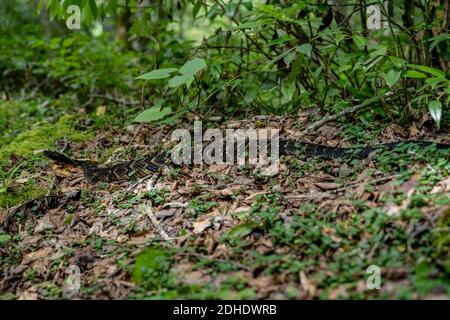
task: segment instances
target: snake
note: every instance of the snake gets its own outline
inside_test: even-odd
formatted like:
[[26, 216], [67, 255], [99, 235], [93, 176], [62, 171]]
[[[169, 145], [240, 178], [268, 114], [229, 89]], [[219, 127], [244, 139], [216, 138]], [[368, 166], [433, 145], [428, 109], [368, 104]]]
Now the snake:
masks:
[[[58, 151], [44, 150], [44, 156], [53, 161], [63, 165], [68, 165], [82, 168], [85, 177], [88, 182], [92, 184], [100, 182], [110, 183], [145, 177], [157, 172], [161, 167], [168, 164], [171, 157], [167, 155], [147, 156], [134, 160], [126, 161], [113, 165], [101, 165], [93, 161], [73, 159]], [[379, 150], [391, 150], [401, 145], [414, 146], [423, 149], [434, 145], [437, 150], [446, 150], [450, 149], [450, 144], [430, 142], [432, 141], [411, 140], [383, 143], [372, 146], [358, 147], [334, 147], [311, 143], [300, 142], [292, 139], [285, 139], [283, 138], [279, 140], [279, 155], [297, 155], [301, 154], [307, 157], [318, 157], [327, 160], [350, 158], [363, 159], [368, 157], [373, 153]]]

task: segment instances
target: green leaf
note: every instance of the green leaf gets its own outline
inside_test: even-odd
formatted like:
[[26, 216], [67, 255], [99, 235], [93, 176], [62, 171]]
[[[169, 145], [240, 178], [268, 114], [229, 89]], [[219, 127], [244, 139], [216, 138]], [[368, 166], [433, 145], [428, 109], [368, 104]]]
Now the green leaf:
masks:
[[338, 33], [335, 38], [336, 45], [339, 46], [340, 42], [344, 39], [346, 38], [346, 34], [342, 32], [343, 33]]
[[401, 58], [396, 57], [394, 56], [390, 56], [389, 58], [396, 68], [400, 69], [401, 68], [407, 63], [407, 61]]
[[98, 16], [98, 10], [97, 5], [95, 0], [89, 0], [88, 2], [91, 13], [94, 19], [96, 19]]
[[373, 57], [381, 55], [384, 56], [386, 55], [388, 48], [384, 45], [379, 45], [375, 51], [371, 52], [370, 56]]
[[11, 238], [11, 236], [7, 234], [4, 234], [0, 235], [0, 243], [3, 243], [9, 241]]
[[297, 56], [297, 53], [295, 52], [290, 52], [289, 54], [285, 56], [283, 60], [286, 65], [288, 66], [294, 61]]
[[282, 91], [283, 96], [287, 102], [291, 101], [294, 95], [295, 91], [295, 82], [285, 81], [284, 82], [281, 89]]
[[44, 0], [39, 0], [39, 2], [37, 8], [37, 13], [40, 14], [42, 8], [44, 3]]
[[176, 123], [177, 121], [177, 117], [169, 117], [165, 118], [165, 119], [161, 121], [161, 124], [165, 124], [170, 126]]
[[430, 52], [441, 42], [450, 40], [450, 34], [446, 33], [442, 33], [429, 39], [429, 41], [432, 41], [432, 44], [430, 45], [429, 50]]
[[296, 50], [301, 53], [305, 55], [306, 56], [311, 57], [311, 53], [313, 48], [311, 44], [307, 43], [301, 45], [296, 47]]
[[404, 75], [405, 77], [412, 78], [418, 78], [416, 79], [423, 78], [429, 78], [426, 75], [420, 72], [412, 70], [407, 70]]
[[140, 76], [136, 77], [136, 79], [153, 80], [161, 79], [169, 77], [171, 74], [172, 73], [178, 70], [179, 69], [173, 68], [164, 68], [162, 69], [157, 69], [150, 72], [144, 74]]
[[152, 289], [160, 288], [164, 277], [170, 267], [172, 254], [169, 250], [161, 248], [155, 245], [150, 245], [139, 254], [136, 258], [132, 273], [132, 280], [137, 284], [148, 287]]
[[295, 37], [289, 35], [286, 35], [279, 37], [274, 40], [271, 41], [266, 45], [271, 46], [276, 45], [287, 42], [294, 40], [295, 40]]
[[88, 25], [92, 23], [94, 20], [94, 14], [91, 10], [89, 3], [86, 3], [82, 9], [81, 10], [81, 21]]
[[446, 79], [440, 78], [429, 78], [425, 80], [425, 84], [426, 83], [432, 87], [433, 88], [434, 88], [441, 83], [446, 82]]
[[252, 11], [253, 7], [253, 5], [252, 1], [245, 1], [247, 2], [243, 2], [242, 4], [248, 11]]
[[236, 10], [236, 4], [230, 1], [230, 2], [225, 5], [225, 9], [226, 13], [229, 17], [233, 17]]
[[159, 120], [172, 113], [172, 109], [168, 107], [161, 109], [161, 107], [159, 106], [154, 106], [144, 111], [135, 117], [134, 121], [137, 122], [144, 123], [151, 122]]
[[49, 11], [51, 19], [55, 18], [56, 17], [60, 17], [62, 13], [62, 8], [59, 2], [60, 1], [51, 1], [49, 9]]
[[168, 83], [169, 87], [174, 88], [184, 84], [189, 85], [193, 80], [193, 75], [187, 74], [182, 74], [184, 75], [179, 75], [172, 78], [168, 81]]
[[414, 68], [420, 71], [431, 74], [438, 78], [445, 78], [446, 76], [445, 72], [436, 68], [426, 66], [422, 65], [411, 64], [407, 65], [412, 68]]
[[442, 105], [440, 101], [438, 100], [434, 100], [429, 103], [428, 107], [430, 114], [434, 120], [439, 130], [440, 127], [440, 123], [442, 114]]
[[416, 97], [411, 100], [411, 103], [419, 102], [433, 96], [434, 95], [428, 94], [422, 94]]
[[247, 222], [239, 225], [230, 230], [228, 234], [229, 237], [235, 239], [242, 238], [252, 233], [255, 227], [255, 224], [251, 222]]
[[355, 35], [352, 37], [355, 43], [361, 51], [364, 47], [368, 45], [368, 40], [363, 37], [356, 35]]
[[184, 64], [179, 70], [179, 72], [185, 75], [193, 75], [203, 69], [207, 66], [205, 60], [201, 58], [196, 58], [194, 59], [189, 61]]
[[193, 8], [192, 14], [193, 12], [193, 18], [195, 19], [201, 7], [202, 3], [203, 2], [199, 0], [199, 1], [196, 2]]
[[395, 71], [391, 69], [388, 73], [384, 75], [384, 78], [388, 86], [392, 87], [399, 79], [402, 73], [402, 71]]
[[216, 3], [212, 5], [207, 15], [206, 19], [212, 19], [215, 15], [217, 12], [219, 8], [219, 7], [217, 3]]
[[178, 71], [182, 74], [174, 77], [170, 79], [168, 83], [169, 87], [174, 88], [184, 84], [186, 84], [188, 87], [194, 79], [195, 74], [203, 69], [207, 66], [205, 60], [201, 58], [196, 58], [189, 61], [184, 64]]
[[365, 72], [371, 69], [375, 66], [382, 61], [383, 57], [384, 56], [376, 56], [376, 57], [370, 60], [363, 65], [363, 71]]

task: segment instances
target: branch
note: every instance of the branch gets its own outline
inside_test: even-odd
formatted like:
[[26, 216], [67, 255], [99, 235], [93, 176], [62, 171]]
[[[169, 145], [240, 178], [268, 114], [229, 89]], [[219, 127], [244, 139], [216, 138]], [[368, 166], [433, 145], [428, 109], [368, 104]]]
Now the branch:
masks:
[[149, 219], [154, 226], [156, 230], [159, 234], [163, 240], [170, 242], [174, 241], [173, 240], [165, 231], [160, 225], [155, 215], [154, 215], [151, 201], [147, 201], [147, 202], [139, 207], [139, 211], [147, 215]]
[[321, 119], [311, 124], [299, 134], [303, 137], [312, 131], [331, 121], [335, 120], [343, 116], [354, 113], [370, 106], [377, 102], [381, 99], [385, 99], [393, 95], [393, 92], [389, 91], [380, 97], [376, 96], [366, 100], [362, 103], [345, 109], [335, 114], [327, 114]]

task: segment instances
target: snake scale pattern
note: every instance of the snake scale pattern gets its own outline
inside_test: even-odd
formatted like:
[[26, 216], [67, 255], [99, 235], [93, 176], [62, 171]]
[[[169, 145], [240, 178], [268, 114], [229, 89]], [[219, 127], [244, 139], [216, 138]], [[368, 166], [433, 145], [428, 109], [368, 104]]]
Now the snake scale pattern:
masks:
[[[88, 182], [94, 184], [100, 182], [104, 182], [108, 183], [129, 180], [133, 178], [145, 177], [157, 171], [164, 165], [170, 161], [168, 156], [159, 156], [153, 157], [149, 156], [135, 160], [128, 161], [110, 166], [102, 166], [95, 162], [88, 161], [74, 160], [60, 152], [47, 150], [43, 152], [47, 158], [64, 165], [70, 165], [82, 168], [85, 176]], [[366, 158], [372, 153], [378, 150], [386, 150], [393, 149], [400, 145], [415, 146], [422, 149], [427, 147], [433, 145], [439, 150], [446, 150], [450, 149], [450, 144], [435, 143], [427, 141], [410, 140], [380, 144], [373, 146], [369, 146], [358, 148], [352, 147], [346, 148], [325, 146], [317, 144], [299, 142], [291, 139], [280, 139], [279, 150], [280, 155], [297, 155], [302, 154], [308, 157], [319, 157], [329, 160], [350, 157], [361, 159]]]

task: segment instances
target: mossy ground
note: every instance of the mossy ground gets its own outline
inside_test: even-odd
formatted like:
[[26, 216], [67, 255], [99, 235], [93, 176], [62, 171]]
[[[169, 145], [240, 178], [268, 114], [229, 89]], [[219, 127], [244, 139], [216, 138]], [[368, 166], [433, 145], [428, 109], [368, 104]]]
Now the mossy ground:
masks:
[[[31, 177], [36, 170], [41, 168], [45, 163], [44, 159], [38, 153], [44, 149], [53, 148], [56, 141], [63, 139], [72, 142], [83, 142], [89, 139], [93, 135], [89, 132], [82, 132], [74, 128], [75, 120], [74, 116], [66, 115], [60, 117], [52, 123], [45, 119], [37, 107], [29, 103], [4, 102], [0, 104], [0, 111], [2, 114], [0, 121], [0, 128], [2, 132], [0, 139], [1, 144], [0, 149], [0, 169], [7, 175], [14, 165], [11, 162], [12, 157], [19, 159], [19, 162], [26, 161], [28, 162], [18, 170], [13, 178], [19, 176], [23, 178], [29, 177], [27, 182], [20, 185], [16, 185], [12, 188], [8, 188], [8, 192], [0, 193], [0, 208], [4, 208], [14, 206], [27, 199], [31, 199], [44, 195], [47, 190], [40, 188], [40, 183]], [[14, 178], [10, 180], [14, 184]]]

